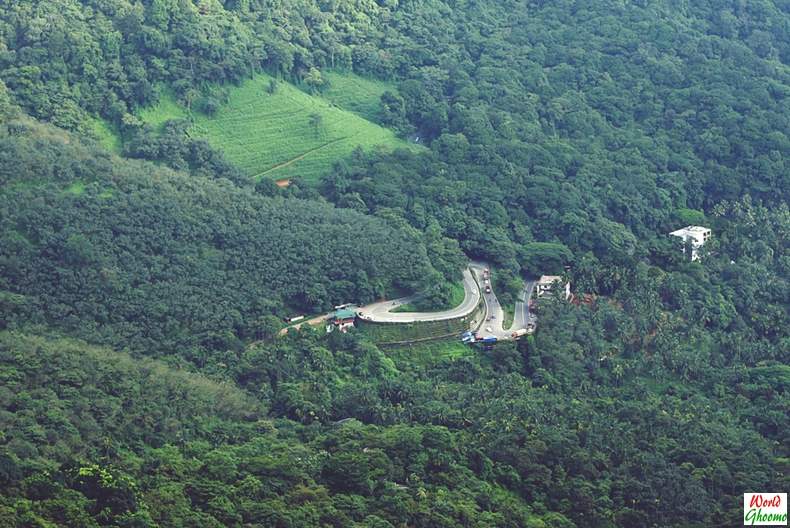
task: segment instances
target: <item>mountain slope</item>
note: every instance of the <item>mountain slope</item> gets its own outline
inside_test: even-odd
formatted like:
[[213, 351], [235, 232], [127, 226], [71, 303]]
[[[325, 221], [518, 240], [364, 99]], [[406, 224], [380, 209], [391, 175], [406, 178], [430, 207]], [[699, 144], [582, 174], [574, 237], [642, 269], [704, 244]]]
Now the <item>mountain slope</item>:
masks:
[[26, 297], [18, 317], [37, 319], [86, 338], [159, 355], [177, 347], [202, 364], [202, 351], [231, 349], [263, 332], [261, 318], [270, 315], [291, 315], [290, 310], [320, 311], [342, 302], [367, 302], [399, 289], [414, 290], [436, 277], [418, 234], [388, 226], [384, 221], [315, 201], [257, 195], [250, 187], [240, 188], [225, 180], [210, 180], [159, 168], [149, 163], [128, 161], [79, 145], [71, 136], [51, 137], [51, 129], [21, 120], [0, 129], [0, 180], [2, 184], [0, 264], [0, 289]]

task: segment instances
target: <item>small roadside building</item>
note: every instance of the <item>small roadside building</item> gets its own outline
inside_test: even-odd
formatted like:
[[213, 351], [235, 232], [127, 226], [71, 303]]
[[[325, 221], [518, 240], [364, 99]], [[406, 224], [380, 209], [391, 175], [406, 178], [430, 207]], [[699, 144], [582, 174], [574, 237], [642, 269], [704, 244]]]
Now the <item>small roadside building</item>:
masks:
[[711, 229], [701, 226], [688, 226], [670, 233], [670, 235], [683, 239], [684, 244], [684, 253], [686, 252], [686, 248], [690, 247], [691, 256], [690, 257], [693, 262], [700, 258], [700, 249], [710, 238], [712, 234]]
[[554, 289], [556, 285], [560, 285], [564, 290], [564, 299], [569, 299], [571, 295], [570, 290], [570, 282], [563, 282], [562, 276], [548, 275], [541, 276], [536, 285], [536, 293], [537, 297], [540, 297]]
[[326, 328], [329, 332], [336, 328], [342, 332], [344, 332], [350, 327], [354, 326], [357, 315], [355, 311], [347, 308], [337, 310], [330, 315], [329, 320], [330, 325]]

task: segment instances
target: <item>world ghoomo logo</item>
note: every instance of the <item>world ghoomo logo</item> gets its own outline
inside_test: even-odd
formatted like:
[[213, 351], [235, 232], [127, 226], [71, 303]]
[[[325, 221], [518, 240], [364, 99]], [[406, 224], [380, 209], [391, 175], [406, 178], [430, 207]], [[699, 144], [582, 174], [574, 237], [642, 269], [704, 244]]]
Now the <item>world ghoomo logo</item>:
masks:
[[744, 493], [744, 525], [765, 526], [787, 526], [787, 493]]

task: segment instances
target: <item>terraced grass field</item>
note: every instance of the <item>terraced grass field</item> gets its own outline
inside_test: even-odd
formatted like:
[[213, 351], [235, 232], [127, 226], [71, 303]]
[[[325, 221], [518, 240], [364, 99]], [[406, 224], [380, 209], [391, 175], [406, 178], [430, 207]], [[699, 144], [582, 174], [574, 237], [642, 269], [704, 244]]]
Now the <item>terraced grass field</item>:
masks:
[[[298, 176], [307, 181], [315, 181], [338, 160], [351, 154], [355, 148], [392, 150], [396, 148], [418, 149], [423, 148], [401, 140], [390, 130], [376, 124], [362, 116], [375, 117], [379, 96], [391, 86], [348, 74], [327, 74], [332, 86], [324, 97], [310, 95], [283, 81], [277, 81], [277, 89], [272, 94], [268, 89], [272, 78], [262, 73], [236, 87], [229, 87], [229, 100], [211, 117], [198, 112], [192, 112], [193, 124], [189, 133], [194, 137], [203, 137], [213, 146], [223, 151], [227, 158], [251, 177], [257, 179], [265, 177], [277, 180]], [[189, 117], [187, 110], [166, 93], [157, 105], [139, 112], [139, 118], [156, 126], [168, 119]]]
[[398, 92], [394, 85], [381, 81], [366, 78], [351, 74], [332, 72], [328, 72], [323, 75], [329, 84], [329, 88], [322, 92], [322, 97], [343, 109], [351, 111], [373, 122], [378, 122], [380, 115], [380, 98], [385, 91]]

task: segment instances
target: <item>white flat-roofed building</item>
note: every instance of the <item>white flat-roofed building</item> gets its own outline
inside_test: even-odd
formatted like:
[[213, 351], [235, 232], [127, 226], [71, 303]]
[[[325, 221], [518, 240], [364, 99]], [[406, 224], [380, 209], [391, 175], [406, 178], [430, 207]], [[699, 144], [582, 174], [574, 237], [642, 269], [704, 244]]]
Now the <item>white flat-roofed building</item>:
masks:
[[546, 275], [541, 276], [536, 285], [536, 295], [539, 297], [553, 289], [554, 285], [558, 283], [563, 286], [566, 301], [570, 296], [570, 282], [563, 282], [562, 276]]
[[699, 250], [710, 238], [712, 233], [710, 228], [699, 226], [688, 226], [681, 229], [671, 232], [670, 235], [680, 238], [686, 243], [690, 243], [691, 251], [691, 260], [696, 262], [700, 257]]

